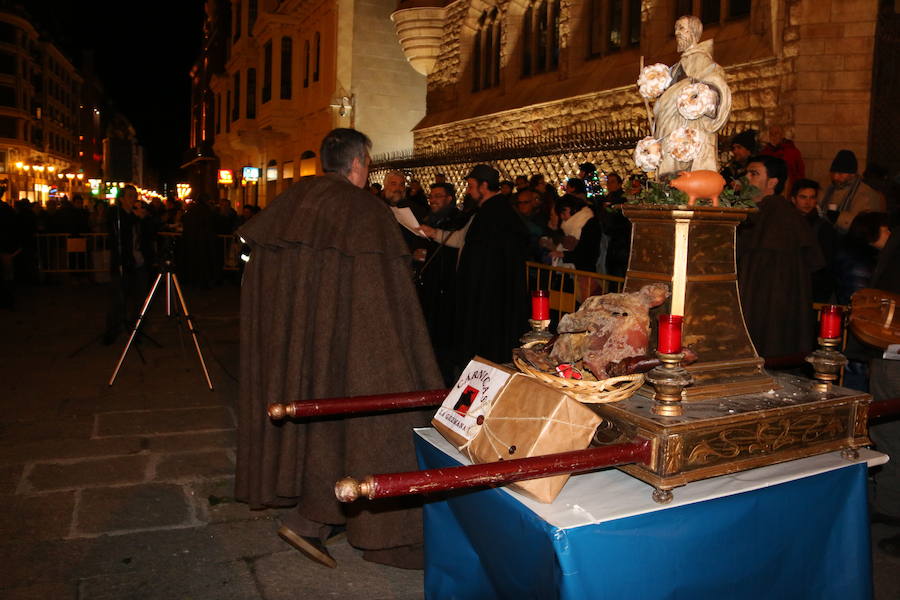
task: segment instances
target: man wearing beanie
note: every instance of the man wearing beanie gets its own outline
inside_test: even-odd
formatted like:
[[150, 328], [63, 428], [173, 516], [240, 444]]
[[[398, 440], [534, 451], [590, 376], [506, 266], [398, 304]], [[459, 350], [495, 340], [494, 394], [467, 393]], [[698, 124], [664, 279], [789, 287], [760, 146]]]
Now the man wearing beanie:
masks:
[[843, 149], [836, 154], [830, 168], [830, 175], [831, 183], [823, 197], [820, 206], [821, 211], [829, 217], [836, 225], [839, 231], [846, 233], [856, 215], [861, 212], [866, 211], [884, 212], [886, 208], [886, 202], [884, 196], [863, 182], [858, 172], [858, 164], [856, 156], [851, 150]]
[[734, 135], [731, 139], [731, 159], [728, 164], [723, 167], [720, 173], [728, 184], [746, 175], [749, 158], [757, 153], [756, 129], [749, 129]]

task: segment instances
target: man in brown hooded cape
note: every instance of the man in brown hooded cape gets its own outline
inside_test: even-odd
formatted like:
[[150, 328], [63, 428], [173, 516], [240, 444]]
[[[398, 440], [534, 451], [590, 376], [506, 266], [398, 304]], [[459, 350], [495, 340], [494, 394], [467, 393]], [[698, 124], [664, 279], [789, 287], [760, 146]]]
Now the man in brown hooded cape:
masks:
[[323, 543], [337, 526], [346, 525], [349, 543], [363, 550], [367, 560], [411, 568], [421, 568], [422, 525], [419, 508], [409, 500], [364, 502], [343, 506], [334, 498], [334, 484], [341, 476], [416, 470], [411, 428], [428, 424], [431, 411], [400, 412], [372, 416], [273, 423], [266, 414], [268, 403], [443, 388], [412, 279], [408, 250], [388, 207], [363, 189], [368, 173], [368, 137], [352, 129], [335, 129], [323, 140], [320, 154], [325, 175], [302, 180], [275, 199], [270, 206], [238, 231], [252, 251], [243, 276], [241, 303], [241, 350], [236, 497], [253, 508], [297, 506], [284, 520], [278, 535], [322, 564], [335, 566]]
[[812, 273], [825, 265], [816, 237], [802, 214], [781, 194], [788, 176], [787, 164], [780, 158], [760, 155], [749, 159], [747, 175], [748, 182], [760, 191], [756, 201], [760, 211], [751, 215], [738, 231], [737, 268], [741, 305], [747, 329], [759, 355], [767, 358], [793, 356], [810, 352], [816, 339], [812, 309]]

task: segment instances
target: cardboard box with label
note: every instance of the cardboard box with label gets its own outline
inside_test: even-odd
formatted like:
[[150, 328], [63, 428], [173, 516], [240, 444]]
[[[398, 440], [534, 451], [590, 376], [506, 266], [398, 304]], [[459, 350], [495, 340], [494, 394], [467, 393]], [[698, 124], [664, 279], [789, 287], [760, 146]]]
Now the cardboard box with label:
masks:
[[[551, 454], [587, 448], [601, 419], [595, 412], [562, 392], [535, 379], [484, 359], [477, 357], [470, 362], [433, 418], [432, 423], [440, 433], [476, 463], [481, 463]], [[554, 500], [568, 479], [568, 474], [510, 483], [514, 489], [547, 504]]]

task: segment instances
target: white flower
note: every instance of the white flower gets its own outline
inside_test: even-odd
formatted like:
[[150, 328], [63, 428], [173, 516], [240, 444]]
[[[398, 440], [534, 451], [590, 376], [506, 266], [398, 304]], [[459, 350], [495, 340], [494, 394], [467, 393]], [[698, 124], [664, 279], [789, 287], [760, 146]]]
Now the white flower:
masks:
[[669, 67], [661, 63], [657, 63], [643, 68], [637, 82], [641, 96], [648, 99], [654, 99], [660, 96], [666, 88], [670, 85], [672, 80]]
[[648, 136], [639, 141], [634, 152], [634, 159], [636, 166], [646, 172], [651, 172], [657, 170], [661, 161], [662, 155], [662, 150], [661, 143], [655, 138]]
[[682, 127], [673, 131], [666, 140], [666, 151], [680, 162], [689, 162], [695, 159], [702, 149], [703, 141], [700, 132], [692, 128], [686, 127]]
[[716, 93], [708, 86], [702, 83], [694, 83], [685, 87], [680, 93], [677, 100], [677, 107], [680, 114], [685, 118], [689, 120], [694, 120], [705, 114], [712, 115], [716, 105], [717, 99]]

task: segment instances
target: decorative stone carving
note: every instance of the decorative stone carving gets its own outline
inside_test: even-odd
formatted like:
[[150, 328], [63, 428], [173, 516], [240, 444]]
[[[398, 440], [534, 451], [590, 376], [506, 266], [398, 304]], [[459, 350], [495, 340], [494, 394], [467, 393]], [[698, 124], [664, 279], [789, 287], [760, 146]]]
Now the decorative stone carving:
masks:
[[391, 15], [391, 19], [395, 26], [396, 33], [404, 54], [412, 67], [421, 74], [427, 76], [434, 71], [435, 64], [440, 53], [446, 19], [446, 9], [442, 7], [421, 7], [398, 10]]

